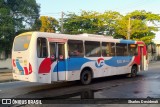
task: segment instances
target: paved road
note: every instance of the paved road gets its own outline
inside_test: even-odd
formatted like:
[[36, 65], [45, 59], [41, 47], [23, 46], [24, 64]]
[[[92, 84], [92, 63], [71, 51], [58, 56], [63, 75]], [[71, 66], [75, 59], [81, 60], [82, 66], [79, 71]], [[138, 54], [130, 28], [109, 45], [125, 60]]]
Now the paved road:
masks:
[[[159, 84], [160, 78], [160, 62], [156, 62], [151, 64], [148, 71], [146, 72], [140, 72], [139, 75], [135, 78], [127, 78], [123, 76], [116, 76], [104, 78], [97, 79], [93, 80], [92, 84], [91, 85], [83, 86], [77, 81], [73, 82], [61, 83], [53, 84], [49, 84], [31, 83], [18, 81], [14, 82], [4, 83], [0, 83], [0, 94], [1, 98], [52, 98], [101, 98], [160, 98], [160, 82]], [[145, 104], [141, 107], [152, 107], [148, 104], [145, 105]], [[160, 105], [152, 105], [155, 107], [159, 107]], [[111, 105], [111, 107], [116, 107], [116, 105]], [[128, 106], [131, 107], [137, 107], [135, 106]], [[74, 105], [69, 105], [72, 106]]]

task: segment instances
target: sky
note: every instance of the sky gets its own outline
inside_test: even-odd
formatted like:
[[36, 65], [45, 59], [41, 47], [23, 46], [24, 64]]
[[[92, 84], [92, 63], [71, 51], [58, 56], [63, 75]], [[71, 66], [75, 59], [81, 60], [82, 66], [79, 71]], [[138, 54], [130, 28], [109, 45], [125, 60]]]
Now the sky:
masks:
[[[57, 19], [61, 17], [61, 13], [62, 11], [67, 14], [70, 12], [74, 12], [74, 13], [78, 14], [82, 11], [80, 10], [91, 11], [96, 11], [102, 13], [110, 10], [119, 12], [119, 13], [124, 15], [130, 12], [132, 12], [136, 10], [146, 10], [147, 12], [151, 12], [156, 14], [160, 14], [160, 0], [36, 0], [36, 1], [40, 6], [40, 15], [43, 16], [49, 16], [53, 17]], [[160, 32], [158, 32], [155, 39], [160, 39]]]

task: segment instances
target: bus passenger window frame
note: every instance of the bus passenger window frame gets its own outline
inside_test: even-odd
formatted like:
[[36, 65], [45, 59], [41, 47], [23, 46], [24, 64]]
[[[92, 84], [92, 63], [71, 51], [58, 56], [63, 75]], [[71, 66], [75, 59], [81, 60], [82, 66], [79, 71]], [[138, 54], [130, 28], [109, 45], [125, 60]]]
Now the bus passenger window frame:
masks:
[[[128, 44], [128, 56], [137, 56], [138, 55], [138, 45], [137, 44]], [[129, 48], [129, 45], [135, 45], [136, 49], [135, 50], [137, 51], [135, 53], [134, 52], [131, 52], [130, 48]], [[131, 54], [132, 53], [132, 54]], [[134, 53], [134, 54], [133, 53]]]
[[[100, 41], [84, 41], [85, 53], [85, 57], [101, 57], [102, 55], [102, 46]], [[90, 50], [92, 47], [93, 49], [94, 50]], [[93, 46], [89, 48], [88, 47], [90, 46]], [[99, 47], [99, 51], [98, 49]], [[88, 51], [89, 49], [90, 51]], [[92, 44], [93, 45], [91, 45], [91, 44]], [[97, 52], [94, 52], [95, 51]]]
[[128, 44], [126, 43], [116, 43], [116, 56], [128, 56]]
[[[71, 58], [76, 58], [76, 57], [84, 57], [84, 44], [82, 40], [72, 40], [72, 39], [69, 39], [67, 43], [67, 46], [68, 46], [68, 57], [71, 57]], [[76, 46], [77, 48], [74, 48], [74, 47], [70, 47], [73, 46], [73, 45], [70, 45], [74, 43], [74, 46]], [[79, 47], [79, 49], [77, 49]], [[76, 45], [75, 45], [76, 44]], [[78, 44], [78, 45], [77, 45]]]
[[[113, 42], [102, 42], [102, 48], [101, 47], [102, 50], [102, 56], [105, 57], [114, 57], [116, 53], [115, 47], [115, 43]], [[104, 47], [106, 47], [107, 45], [107, 50], [102, 49]], [[105, 52], [104, 53], [104, 51], [105, 51]]]
[[[37, 57], [40, 58], [47, 58], [49, 54], [48, 53], [48, 42], [46, 38], [42, 37], [38, 37], [37, 40]], [[41, 41], [42, 42], [42, 40], [45, 40], [46, 44], [45, 42], [45, 46], [40, 45], [42, 44], [42, 43], [38, 43], [41, 38]], [[45, 52], [46, 50], [46, 55], [42, 55], [43, 52], [42, 51], [41, 53], [42, 47], [44, 51], [44, 47], [46, 49]]]

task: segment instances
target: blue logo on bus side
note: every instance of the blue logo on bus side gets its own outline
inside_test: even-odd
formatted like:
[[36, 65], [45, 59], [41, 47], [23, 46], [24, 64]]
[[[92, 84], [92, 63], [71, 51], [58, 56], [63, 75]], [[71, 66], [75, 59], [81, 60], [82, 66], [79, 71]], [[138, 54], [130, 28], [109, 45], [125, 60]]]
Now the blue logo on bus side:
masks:
[[102, 58], [98, 58], [96, 62], [95, 61], [95, 65], [97, 68], [101, 68], [105, 63], [104, 64], [104, 59]]

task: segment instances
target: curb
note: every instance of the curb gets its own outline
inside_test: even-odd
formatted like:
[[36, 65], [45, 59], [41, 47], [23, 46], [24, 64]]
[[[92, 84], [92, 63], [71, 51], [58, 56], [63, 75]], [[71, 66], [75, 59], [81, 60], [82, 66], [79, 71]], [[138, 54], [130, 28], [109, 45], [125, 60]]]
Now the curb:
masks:
[[6, 79], [8, 80], [0, 80], [0, 83], [11, 82], [17, 81], [19, 80], [10, 79]]
[[0, 69], [0, 73], [12, 73], [12, 69]]

